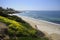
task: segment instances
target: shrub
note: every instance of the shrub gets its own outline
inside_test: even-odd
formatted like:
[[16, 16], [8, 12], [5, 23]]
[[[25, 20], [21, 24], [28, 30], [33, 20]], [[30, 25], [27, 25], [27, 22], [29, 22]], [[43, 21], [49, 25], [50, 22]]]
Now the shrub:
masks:
[[[0, 22], [1, 22], [5, 23], [8, 27], [9, 28], [8, 32], [10, 36], [16, 36], [14, 35], [19, 36], [21, 35], [22, 36], [31, 36], [35, 35], [36, 31], [35, 29], [34, 29], [29, 25], [18, 22], [14, 20], [9, 19], [5, 17], [0, 16]], [[27, 26], [27, 27], [26, 28], [26, 26]]]

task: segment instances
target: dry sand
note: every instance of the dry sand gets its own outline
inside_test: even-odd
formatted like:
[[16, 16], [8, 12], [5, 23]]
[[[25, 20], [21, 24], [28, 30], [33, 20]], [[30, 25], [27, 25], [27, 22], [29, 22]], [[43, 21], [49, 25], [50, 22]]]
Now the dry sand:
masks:
[[37, 25], [38, 30], [42, 31], [44, 33], [48, 36], [49, 36], [54, 40], [60, 40], [60, 24], [52, 23], [53, 22], [48, 22], [43, 20], [39, 20], [27, 17], [21, 16], [20, 16], [23, 20], [27, 22], [34, 28], [36, 28], [35, 25]]

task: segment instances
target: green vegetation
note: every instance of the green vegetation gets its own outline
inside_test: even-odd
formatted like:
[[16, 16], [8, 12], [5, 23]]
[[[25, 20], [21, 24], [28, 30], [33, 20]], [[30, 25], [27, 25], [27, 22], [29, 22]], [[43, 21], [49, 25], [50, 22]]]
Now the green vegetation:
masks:
[[[12, 14], [19, 11], [16, 11], [10, 8], [5, 9], [1, 7], [0, 8], [0, 22], [2, 22], [6, 24], [8, 29], [5, 29], [5, 33], [2, 33], [2, 36], [0, 32], [0, 37], [3, 37], [8, 36], [9, 38], [9, 40], [48, 40], [48, 39], [44, 37], [40, 38], [42, 37], [38, 37], [37, 32], [37, 30], [33, 28], [32, 27], [32, 26], [23, 20], [19, 17], [14, 15], [13, 16], [8, 14]], [[7, 40], [6, 37], [5, 39]]]
[[[29, 27], [28, 29], [25, 25], [24, 27], [25, 23], [24, 25], [21, 23], [17, 22], [13, 20], [11, 20], [7, 18], [0, 16], [0, 21], [6, 24], [8, 24], [6, 25], [10, 28], [9, 29], [8, 31], [10, 36], [12, 35], [13, 36], [15, 32], [16, 34], [14, 35], [18, 36], [31, 36], [35, 35], [36, 31], [37, 30], [35, 30], [29, 26], [27, 27]], [[19, 34], [20, 35], [18, 35], [18, 34]]]
[[1, 13], [8, 14], [20, 13], [20, 11], [17, 11], [11, 8], [5, 8], [5, 9], [1, 7], [0, 8], [0, 15]]

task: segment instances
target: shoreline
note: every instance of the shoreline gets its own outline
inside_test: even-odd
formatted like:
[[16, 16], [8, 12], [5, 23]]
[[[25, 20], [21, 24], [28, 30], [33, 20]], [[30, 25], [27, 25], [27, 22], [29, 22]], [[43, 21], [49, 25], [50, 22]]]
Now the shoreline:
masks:
[[[49, 38], [51, 40], [51, 39], [54, 40], [60, 40], [60, 25], [58, 24], [48, 22], [41, 20], [36, 20], [36, 19], [23, 16], [18, 16], [28, 23], [34, 28], [37, 29], [45, 34], [45, 36]], [[34, 26], [37, 25], [37, 27]]]
[[36, 20], [44, 22], [55, 25], [59, 25], [60, 27], [60, 24], [59, 24], [52, 22], [40, 19], [41, 20], [37, 19], [31, 17], [23, 16], [20, 15], [19, 17], [23, 17], [28, 19], [28, 17], [31, 21], [32, 20], [38, 21]]
[[18, 16], [20, 17], [25, 21], [29, 23], [29, 24], [35, 28], [35, 24], [36, 26], [37, 24], [38, 30], [48, 33], [49, 35], [53, 33], [60, 34], [60, 25], [58, 24], [52, 23], [42, 20], [38, 20], [36, 19], [23, 16]]

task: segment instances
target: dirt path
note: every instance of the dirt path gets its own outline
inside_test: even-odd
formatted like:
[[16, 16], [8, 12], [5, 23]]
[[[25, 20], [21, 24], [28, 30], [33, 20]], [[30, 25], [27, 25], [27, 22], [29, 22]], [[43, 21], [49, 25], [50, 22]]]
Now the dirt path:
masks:
[[6, 24], [5, 24], [1, 22], [0, 23], [0, 29], [5, 28], [7, 28]]
[[1, 22], [0, 23], [0, 34], [1, 34], [6, 30], [4, 29], [8, 29], [8, 27], [6, 26], [7, 25]]

